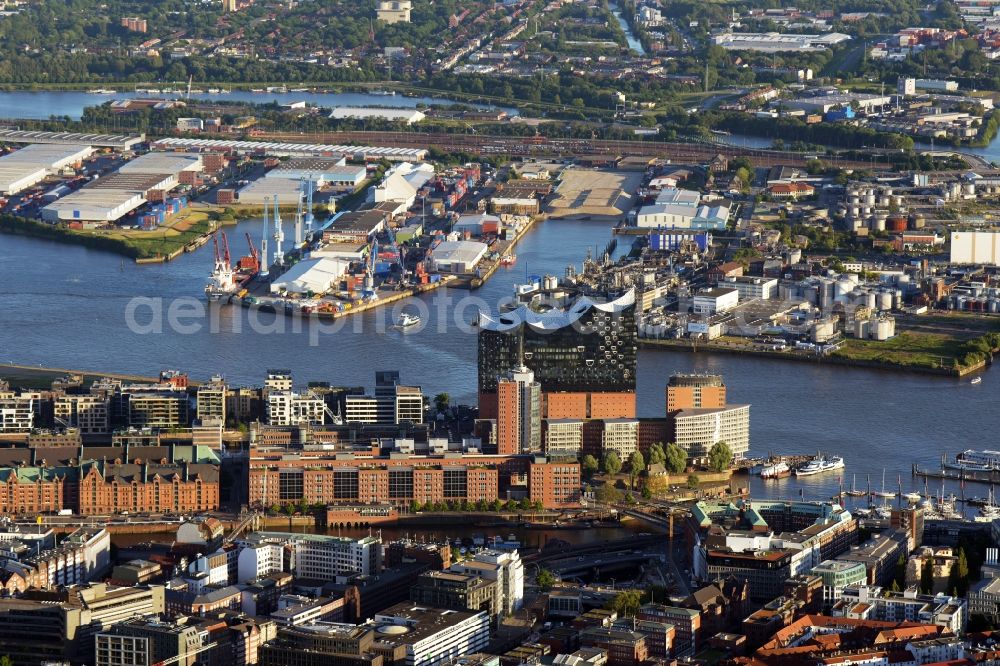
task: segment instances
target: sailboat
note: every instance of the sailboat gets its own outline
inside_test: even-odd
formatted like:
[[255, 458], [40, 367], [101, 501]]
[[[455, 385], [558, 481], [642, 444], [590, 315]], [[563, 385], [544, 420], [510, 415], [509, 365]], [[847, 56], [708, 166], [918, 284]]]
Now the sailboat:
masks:
[[850, 490], [845, 493], [849, 496], [856, 497], [862, 497], [866, 495], [865, 491], [856, 489], [856, 473], [852, 477], [852, 482]]
[[883, 472], [882, 485], [881, 490], [877, 491], [872, 491], [871, 495], [877, 497], [888, 498], [895, 497], [895, 492], [885, 491], [885, 471], [883, 468]]

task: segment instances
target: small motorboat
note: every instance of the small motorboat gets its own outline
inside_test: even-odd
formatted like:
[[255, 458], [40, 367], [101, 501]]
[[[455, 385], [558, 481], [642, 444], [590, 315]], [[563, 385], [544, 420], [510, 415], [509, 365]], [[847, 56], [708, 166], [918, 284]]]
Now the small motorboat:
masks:
[[975, 385], [979, 384], [982, 382], [982, 378], [977, 376], [973, 378], [970, 382], [970, 384]]
[[418, 325], [422, 321], [419, 316], [407, 313], [401, 313], [397, 321], [397, 327], [403, 330], [406, 330]]

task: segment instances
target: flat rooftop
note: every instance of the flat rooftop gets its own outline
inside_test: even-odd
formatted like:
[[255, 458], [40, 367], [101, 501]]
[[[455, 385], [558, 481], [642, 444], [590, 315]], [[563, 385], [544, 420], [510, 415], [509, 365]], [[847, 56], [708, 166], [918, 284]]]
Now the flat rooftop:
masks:
[[145, 135], [119, 135], [33, 131], [22, 130], [0, 130], [0, 142], [17, 143], [79, 145], [98, 147], [107, 147], [121, 150], [130, 149], [145, 141]]

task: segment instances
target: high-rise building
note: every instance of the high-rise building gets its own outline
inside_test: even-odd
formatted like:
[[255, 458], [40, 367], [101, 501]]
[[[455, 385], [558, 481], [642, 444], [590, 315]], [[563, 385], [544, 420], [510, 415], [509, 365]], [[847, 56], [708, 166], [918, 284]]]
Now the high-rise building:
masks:
[[227, 387], [221, 377], [215, 376], [207, 383], [198, 387], [196, 394], [196, 414], [198, 419], [218, 419], [225, 424], [226, 418]]
[[675, 374], [669, 378], [666, 390], [666, 410], [668, 414], [683, 409], [714, 408], [726, 406], [726, 387], [720, 375], [705, 375]]
[[183, 666], [192, 666], [203, 661], [198, 655], [206, 656], [209, 634], [203, 627], [193, 624], [135, 618], [115, 625], [95, 636], [95, 666], [150, 665], [166, 661]]
[[95, 583], [90, 585], [69, 587], [54, 592], [30, 590], [21, 597], [0, 599], [0, 651], [11, 658], [15, 664], [35, 664], [50, 661], [80, 663], [92, 663], [95, 653], [95, 635], [114, 625], [136, 617], [159, 615], [165, 612], [164, 588], [159, 586], [120, 588]]
[[307, 424], [320, 425], [324, 423], [327, 406], [324, 400], [311, 393], [301, 394], [283, 390], [268, 391], [266, 406], [267, 414], [267, 424], [275, 426], [294, 426]]
[[81, 434], [105, 434], [109, 432], [109, 401], [105, 396], [86, 394], [67, 394], [56, 397], [54, 404], [54, 415], [57, 423], [66, 427], [79, 429]]
[[292, 374], [290, 370], [282, 369], [268, 369], [266, 375], [264, 386], [265, 393], [272, 391], [291, 391], [293, 386]]
[[523, 366], [510, 373], [509, 377], [501, 378], [497, 385], [497, 452], [502, 455], [537, 452], [541, 452], [541, 393], [540, 384], [534, 380], [534, 374]]
[[706, 458], [712, 447], [719, 442], [726, 442], [736, 459], [744, 457], [749, 450], [749, 404], [728, 404], [726, 387], [720, 375], [701, 375], [675, 374], [669, 379], [666, 391], [666, 413], [672, 427], [672, 440], [687, 451], [689, 458], [695, 461]]
[[636, 349], [635, 293], [630, 291], [615, 300], [601, 303], [584, 296], [565, 309], [539, 313], [525, 306], [498, 316], [482, 315], [479, 322], [478, 367], [481, 418], [497, 418], [499, 382], [524, 367], [531, 371], [542, 392], [542, 418], [630, 418], [635, 417]]

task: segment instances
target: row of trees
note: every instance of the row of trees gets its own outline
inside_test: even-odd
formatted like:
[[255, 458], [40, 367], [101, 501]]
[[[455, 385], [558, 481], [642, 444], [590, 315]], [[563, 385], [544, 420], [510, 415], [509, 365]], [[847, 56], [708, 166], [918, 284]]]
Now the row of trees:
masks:
[[491, 511], [493, 512], [542, 511], [544, 507], [541, 501], [524, 498], [520, 500], [510, 500], [504, 501], [497, 499], [491, 501], [481, 500], [474, 502], [466, 500], [445, 501], [421, 503], [416, 501], [411, 502], [410, 507], [411, 512], [415, 513], [423, 511], [430, 512], [444, 512], [451, 511], [470, 512], [474, 511], [483, 512]]
[[[684, 449], [675, 443], [668, 443], [665, 447], [661, 442], [650, 445], [648, 465], [662, 464], [669, 473], [676, 474], [684, 472], [687, 468], [688, 455]], [[623, 462], [615, 451], [609, 451], [604, 454], [599, 463], [593, 455], [587, 454], [581, 458], [582, 472], [587, 476], [591, 476], [599, 471], [607, 476], [615, 476], [621, 472], [624, 467]], [[719, 441], [711, 448], [708, 455], [708, 468], [713, 471], [720, 472], [728, 468], [732, 461], [733, 453], [727, 442]], [[647, 470], [647, 462], [641, 451], [634, 451], [629, 458], [627, 468], [634, 484], [634, 477]]]

